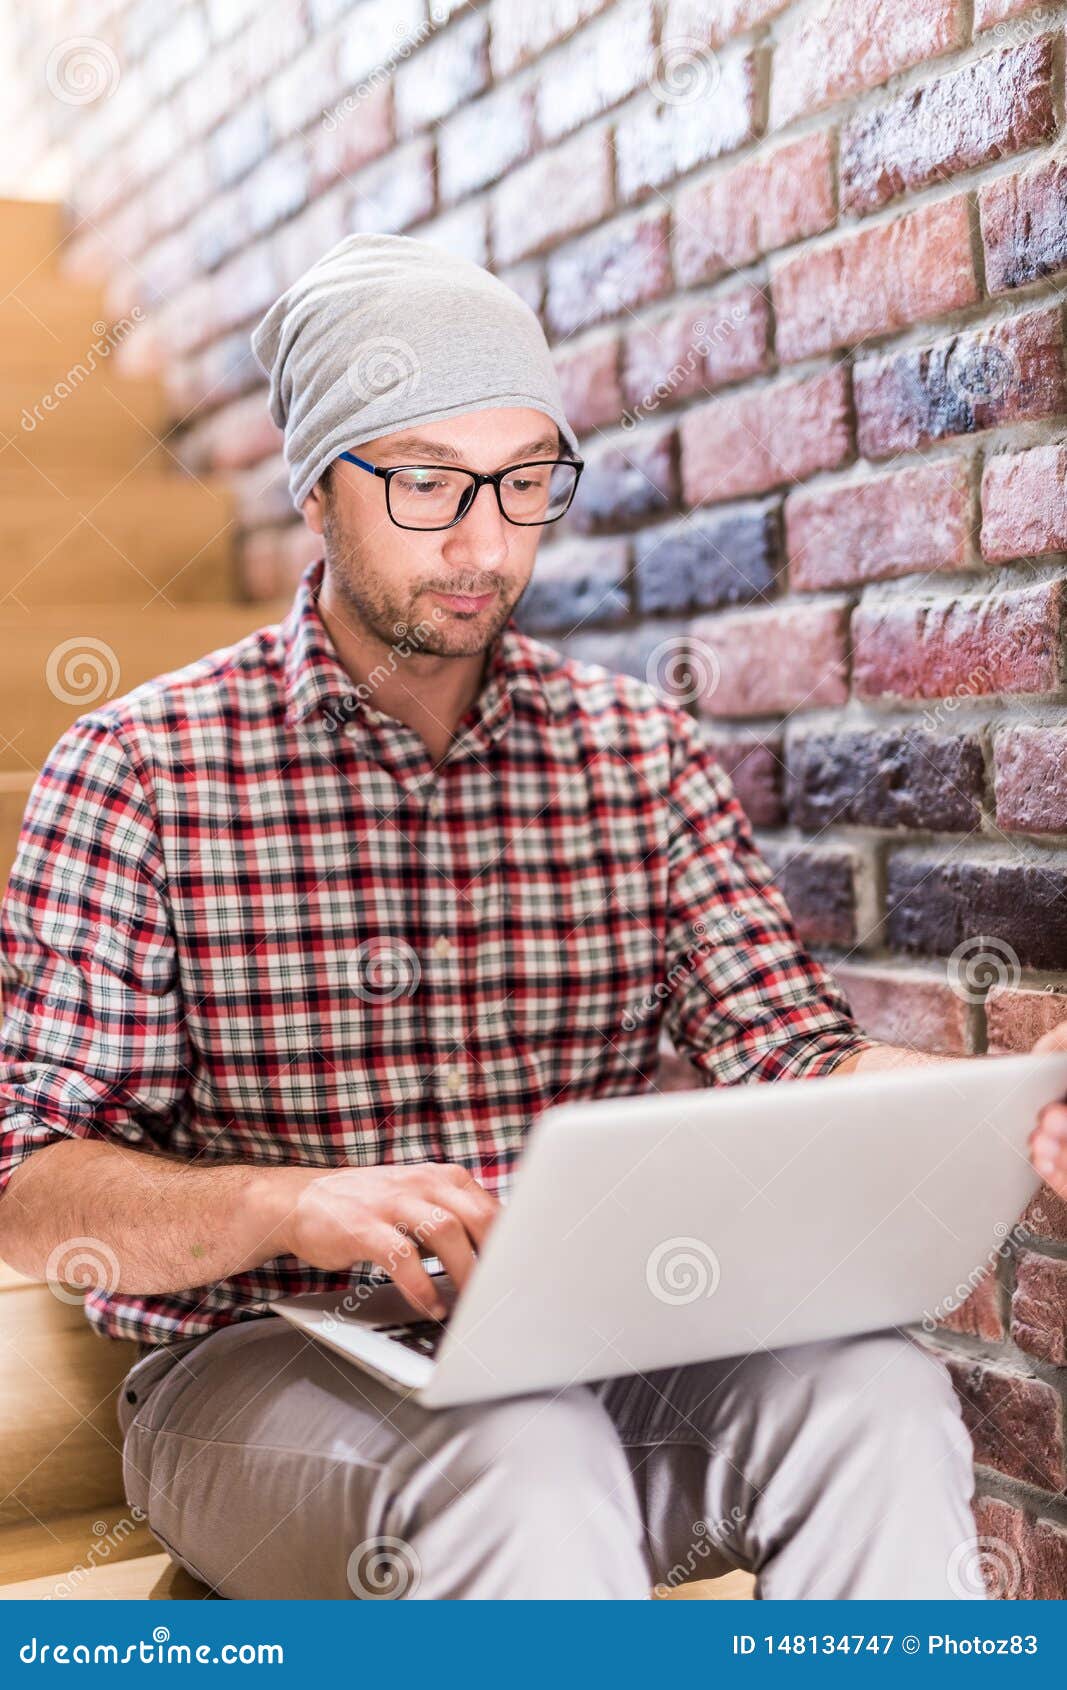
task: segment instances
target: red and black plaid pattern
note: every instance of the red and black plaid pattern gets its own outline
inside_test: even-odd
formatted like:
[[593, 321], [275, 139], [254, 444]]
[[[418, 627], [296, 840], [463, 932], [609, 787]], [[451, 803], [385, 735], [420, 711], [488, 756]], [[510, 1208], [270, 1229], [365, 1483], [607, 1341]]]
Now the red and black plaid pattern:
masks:
[[[695, 1064], [695, 1086], [821, 1074], [865, 1043], [839, 988], [802, 946], [727, 778], [683, 711], [637, 680], [568, 659], [509, 624], [495, 646], [482, 690], [437, 768], [418, 735], [356, 694], [316, 610], [322, 559], [307, 567], [287, 618], [83, 715], [61, 736], [33, 787], [0, 920], [4, 1018], [0, 1048], [0, 1190], [23, 1157], [66, 1135], [204, 1161], [354, 1165], [439, 1159], [465, 1163], [492, 1190], [506, 1182], [533, 1116], [552, 1102], [645, 1091], [653, 1084], [662, 1027]], [[349, 1288], [370, 1266], [335, 1276], [282, 1257], [218, 1284], [164, 1297], [90, 1291], [86, 1313], [103, 1333], [156, 1343], [202, 1334], [297, 1292]]]

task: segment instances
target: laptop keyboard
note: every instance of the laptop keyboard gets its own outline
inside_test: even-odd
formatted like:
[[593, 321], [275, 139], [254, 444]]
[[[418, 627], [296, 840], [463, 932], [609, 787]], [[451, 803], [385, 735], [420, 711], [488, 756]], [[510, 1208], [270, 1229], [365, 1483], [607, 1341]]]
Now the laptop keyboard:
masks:
[[447, 1320], [424, 1319], [416, 1322], [379, 1326], [374, 1329], [381, 1335], [390, 1338], [423, 1355], [430, 1357], [434, 1356], [447, 1328]]

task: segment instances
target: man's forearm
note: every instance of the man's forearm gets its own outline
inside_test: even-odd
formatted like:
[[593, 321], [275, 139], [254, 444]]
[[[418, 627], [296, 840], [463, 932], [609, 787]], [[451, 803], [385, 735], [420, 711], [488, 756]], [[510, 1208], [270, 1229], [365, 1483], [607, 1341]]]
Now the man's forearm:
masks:
[[850, 1073], [884, 1071], [900, 1067], [939, 1064], [949, 1061], [972, 1059], [945, 1056], [915, 1050], [909, 1047], [900, 1047], [881, 1043], [854, 1053], [833, 1067], [831, 1075], [842, 1075]]
[[285, 1219], [307, 1181], [322, 1169], [195, 1164], [86, 1140], [72, 1140], [44, 1146], [16, 1167], [0, 1199], [0, 1258], [32, 1278], [59, 1277], [65, 1246], [74, 1240], [98, 1240], [107, 1289], [137, 1294], [164, 1294], [207, 1285], [255, 1267], [285, 1251]]

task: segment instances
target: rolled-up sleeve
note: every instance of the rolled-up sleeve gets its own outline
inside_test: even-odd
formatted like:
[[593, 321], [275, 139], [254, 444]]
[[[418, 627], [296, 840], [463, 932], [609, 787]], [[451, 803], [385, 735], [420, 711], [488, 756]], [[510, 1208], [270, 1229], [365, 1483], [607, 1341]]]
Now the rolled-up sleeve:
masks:
[[676, 1050], [695, 1064], [710, 1086], [825, 1075], [850, 1054], [876, 1044], [860, 1030], [844, 992], [799, 939], [790, 911], [756, 845], [748, 821], [727, 774], [688, 718], [679, 715], [672, 764], [666, 995], [663, 1022]]
[[187, 1100], [191, 1074], [182, 994], [152, 806], [132, 758], [113, 725], [92, 715], [79, 718], [59, 739], [33, 785], [23, 818], [14, 865], [0, 909], [0, 980], [3, 992], [3, 1020], [0, 1029], [0, 1192], [20, 1163], [37, 1149], [65, 1138], [96, 1138], [141, 1149], [165, 1148], [175, 1114]]

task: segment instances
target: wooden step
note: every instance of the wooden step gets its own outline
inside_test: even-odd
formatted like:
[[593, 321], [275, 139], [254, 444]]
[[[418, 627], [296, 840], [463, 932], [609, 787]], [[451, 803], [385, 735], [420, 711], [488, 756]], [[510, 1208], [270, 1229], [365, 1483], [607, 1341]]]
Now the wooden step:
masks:
[[89, 1326], [80, 1301], [64, 1300], [74, 1294], [29, 1284], [0, 1291], [0, 1448], [3, 1452], [0, 1492], [0, 1527], [24, 1524], [28, 1517], [44, 1519], [123, 1503], [120, 1432], [116, 1415], [117, 1393], [122, 1379], [137, 1357], [133, 1342], [104, 1339]]
[[0, 198], [0, 289], [5, 292], [30, 277], [57, 273], [62, 246], [66, 237], [67, 216], [63, 207], [56, 202]]
[[168, 402], [162, 385], [154, 379], [124, 379], [108, 366], [75, 383], [63, 397], [47, 383], [18, 379], [0, 379], [0, 468], [10, 475], [29, 463], [62, 487], [64, 479], [100, 472], [122, 475], [141, 469], [158, 468], [159, 439], [167, 430]]
[[[6, 886], [14, 859], [23, 816], [34, 778], [33, 770], [17, 772], [0, 772], [0, 895]], [[4, 1274], [14, 1272], [0, 1262], [0, 1289], [5, 1284]]]
[[[116, 606], [39, 606], [23, 612], [8, 605], [0, 607], [0, 769], [19, 772], [38, 769], [67, 725], [82, 714], [146, 681], [230, 644], [258, 628], [280, 621], [288, 613], [292, 599], [245, 605], [158, 605], [145, 610]], [[79, 668], [78, 653], [85, 653], [87, 669]], [[50, 662], [55, 691], [49, 684]]]
[[237, 594], [232, 497], [224, 486], [179, 473], [145, 473], [116, 481], [110, 477], [74, 485], [66, 477], [61, 484], [44, 480], [29, 468], [3, 491], [0, 525], [0, 603], [27, 606], [68, 602], [123, 603], [141, 607], [160, 602], [158, 592], [173, 602], [232, 602]]
[[137, 1600], [196, 1600], [213, 1599], [212, 1592], [175, 1563], [157, 1546], [155, 1553], [143, 1554], [105, 1565], [76, 1564], [63, 1575], [53, 1575], [0, 1586], [0, 1600]]
[[10, 1594], [3, 1587], [30, 1580], [65, 1580], [76, 1586], [93, 1569], [158, 1554], [161, 1546], [142, 1520], [134, 1518], [125, 1501], [85, 1512], [57, 1514], [44, 1521], [27, 1516], [24, 1521], [0, 1528], [0, 1596]]
[[0, 289], [0, 379], [29, 378], [47, 387], [65, 375], [78, 380], [77, 365], [86, 373], [106, 366], [124, 337], [136, 331], [136, 323], [126, 323], [116, 332], [104, 305], [103, 290], [94, 284], [72, 281], [41, 272], [30, 276], [6, 294]]

